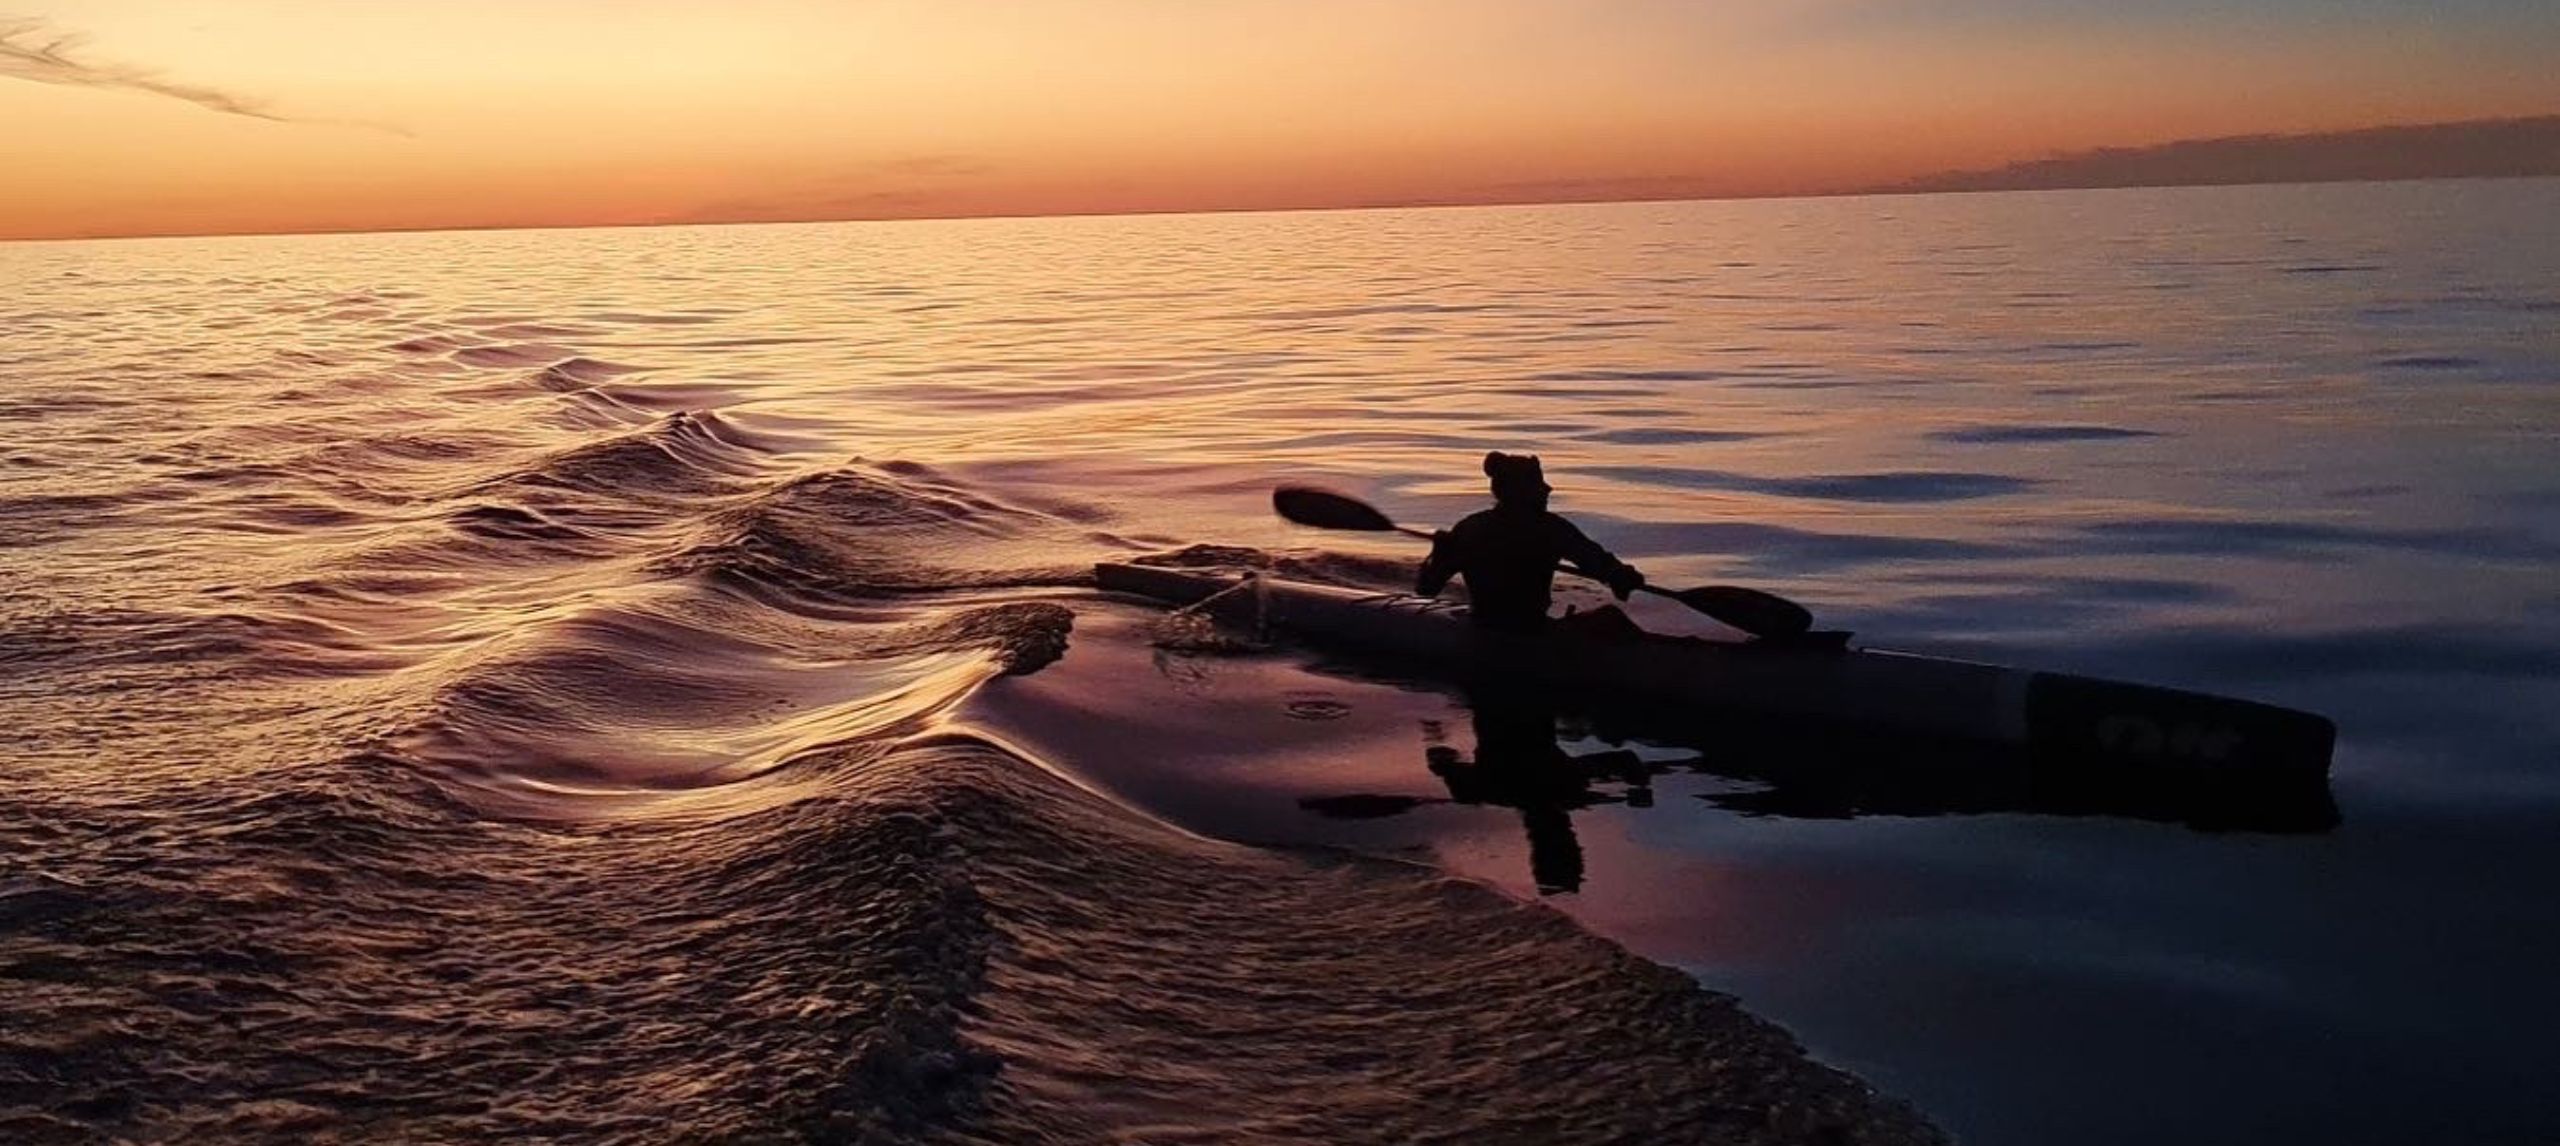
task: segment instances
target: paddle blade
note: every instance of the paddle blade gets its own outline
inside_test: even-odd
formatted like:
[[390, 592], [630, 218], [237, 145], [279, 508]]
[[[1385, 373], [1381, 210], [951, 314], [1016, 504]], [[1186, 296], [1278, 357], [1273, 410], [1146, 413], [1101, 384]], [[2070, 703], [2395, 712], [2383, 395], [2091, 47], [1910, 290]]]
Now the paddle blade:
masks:
[[1812, 613], [1801, 605], [1770, 593], [1734, 586], [1707, 586], [1664, 593], [1701, 613], [1740, 630], [1761, 638], [1786, 638], [1805, 633], [1813, 623]]
[[1355, 498], [1314, 487], [1300, 486], [1282, 486], [1273, 492], [1273, 507], [1282, 518], [1297, 524], [1325, 529], [1376, 532], [1394, 531], [1398, 528], [1392, 520], [1373, 507]]

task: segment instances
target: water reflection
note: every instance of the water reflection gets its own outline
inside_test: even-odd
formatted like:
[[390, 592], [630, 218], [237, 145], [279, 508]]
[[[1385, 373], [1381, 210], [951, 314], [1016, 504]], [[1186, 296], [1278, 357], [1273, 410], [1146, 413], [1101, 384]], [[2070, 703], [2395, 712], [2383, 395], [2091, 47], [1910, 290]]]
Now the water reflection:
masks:
[[[1550, 893], [1580, 890], [1584, 875], [1583, 855], [1571, 823], [1571, 813], [1604, 801], [1649, 805], [1651, 770], [1636, 753], [1624, 749], [1579, 755], [1566, 752], [1557, 741], [1558, 714], [1549, 699], [1529, 691], [1474, 691], [1467, 699], [1476, 748], [1471, 760], [1446, 743], [1427, 747], [1425, 760], [1456, 803], [1517, 808], [1528, 838], [1532, 873], [1539, 890]], [[1625, 786], [1622, 793], [1603, 793], [1594, 786], [1608, 782]]]
[[[2096, 762], [1762, 720], [1562, 709], [1552, 696], [1525, 690], [1470, 688], [1463, 694], [1474, 739], [1472, 755], [1449, 743], [1438, 721], [1422, 724], [1425, 766], [1447, 790], [1446, 798], [1354, 793], [1303, 797], [1300, 808], [1334, 819], [1382, 819], [1436, 803], [1516, 809], [1526, 834], [1533, 879], [1542, 895], [1580, 891], [1587, 874], [1572, 815], [1597, 806], [1655, 807], [1655, 778], [1679, 772], [1725, 782], [1694, 798], [1744, 815], [1818, 819], [2010, 814], [2112, 817], [2185, 826], [2195, 831], [2313, 834], [2334, 830], [2342, 820], [2327, 781], [2263, 781], [2203, 771], [2133, 771]], [[1573, 752], [1566, 743], [1608, 747]]]

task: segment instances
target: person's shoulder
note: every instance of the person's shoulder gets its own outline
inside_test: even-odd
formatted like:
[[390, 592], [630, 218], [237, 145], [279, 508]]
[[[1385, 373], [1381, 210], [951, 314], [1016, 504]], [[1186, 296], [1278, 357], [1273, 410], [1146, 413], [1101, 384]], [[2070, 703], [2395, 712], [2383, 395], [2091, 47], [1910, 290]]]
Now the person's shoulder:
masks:
[[1584, 532], [1570, 520], [1549, 510], [1542, 513], [1541, 526], [1557, 536], [1580, 537]]
[[1496, 508], [1487, 508], [1467, 515], [1461, 518], [1449, 528], [1449, 532], [1457, 534], [1473, 534], [1496, 526], [1499, 521]]

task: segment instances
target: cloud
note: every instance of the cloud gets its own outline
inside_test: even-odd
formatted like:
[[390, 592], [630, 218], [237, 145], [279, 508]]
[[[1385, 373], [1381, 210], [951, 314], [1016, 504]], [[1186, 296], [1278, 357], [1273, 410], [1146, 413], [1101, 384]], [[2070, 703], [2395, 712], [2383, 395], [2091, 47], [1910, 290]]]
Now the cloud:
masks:
[[1695, 197], [1727, 190], [1704, 178], [1691, 175], [1639, 175], [1507, 181], [1473, 188], [1476, 197], [1504, 200], [1552, 201], [1665, 199]]
[[2526, 177], [2560, 175], [2560, 115], [2387, 126], [2337, 132], [2188, 139], [2146, 147], [2103, 148], [2014, 163], [1994, 169], [1942, 173], [1879, 189], [1884, 192], [2017, 190], [2475, 177]]
[[984, 175], [994, 170], [994, 165], [977, 157], [954, 154], [928, 154], [881, 161], [868, 165], [868, 172], [896, 176], [971, 178]]
[[411, 134], [399, 127], [383, 124], [313, 119], [276, 112], [263, 101], [219, 89], [165, 80], [155, 71], [124, 65], [93, 62], [75, 57], [75, 53], [86, 41], [80, 34], [60, 31], [43, 18], [0, 17], [0, 77], [49, 84], [137, 92], [183, 101], [214, 112], [282, 123], [327, 123], [368, 128], [403, 135]]
[[999, 171], [998, 166], [980, 157], [955, 154], [923, 154], [853, 164], [828, 177], [781, 185], [751, 196], [727, 198], [704, 203], [669, 217], [668, 222], [687, 223], [792, 221], [849, 218], [908, 217], [950, 212], [952, 205]]

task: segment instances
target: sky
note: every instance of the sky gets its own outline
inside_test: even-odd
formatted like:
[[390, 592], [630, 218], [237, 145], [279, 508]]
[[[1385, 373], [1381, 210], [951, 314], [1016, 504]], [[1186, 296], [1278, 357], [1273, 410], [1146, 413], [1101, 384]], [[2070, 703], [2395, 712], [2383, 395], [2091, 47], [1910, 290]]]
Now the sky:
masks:
[[962, 216], [1826, 193], [2099, 146], [2560, 112], [2560, 4], [2549, 0], [1274, 0], [75, 0], [0, 0], [0, 238]]

